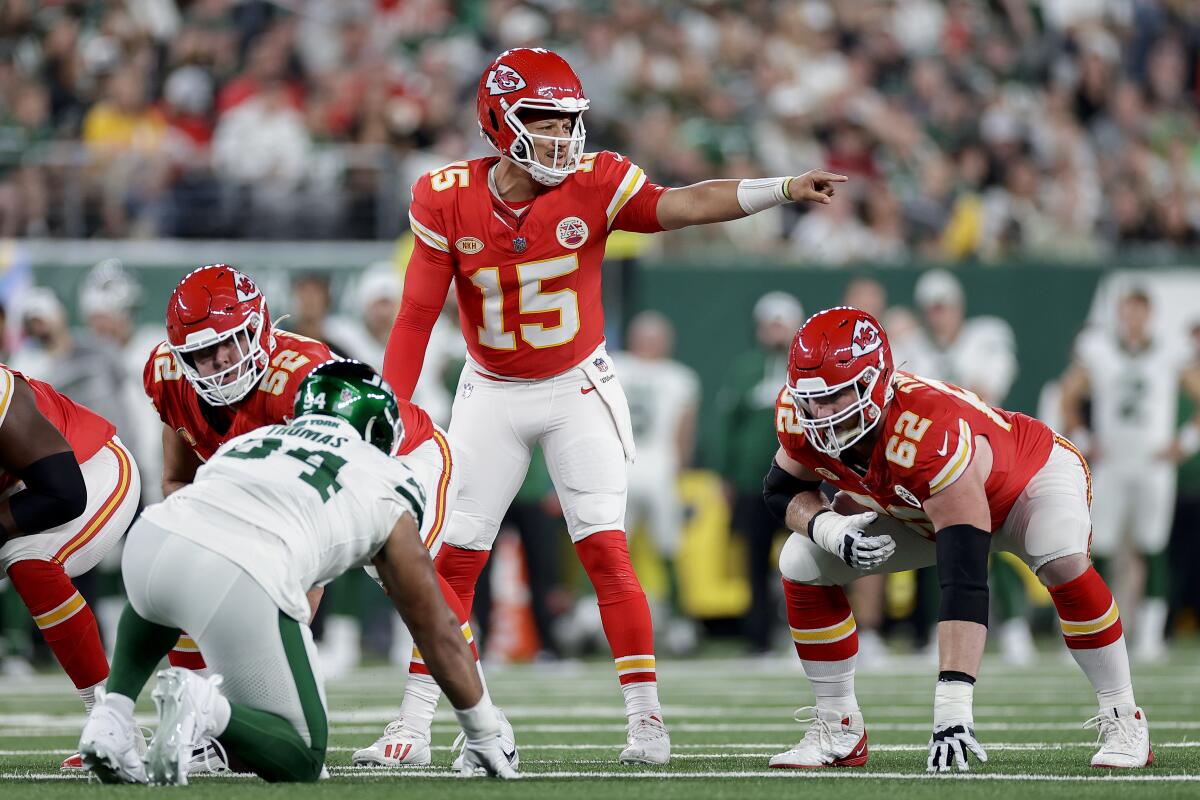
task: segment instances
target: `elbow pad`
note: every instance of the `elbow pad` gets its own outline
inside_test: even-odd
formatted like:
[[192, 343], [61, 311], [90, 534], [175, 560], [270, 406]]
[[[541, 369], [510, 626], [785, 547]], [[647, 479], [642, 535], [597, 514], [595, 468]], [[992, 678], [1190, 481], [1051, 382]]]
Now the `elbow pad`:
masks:
[[774, 517], [782, 524], [786, 525], [786, 512], [789, 504], [796, 495], [806, 491], [819, 491], [820, 481], [806, 481], [795, 477], [782, 468], [773, 460], [771, 467], [763, 482], [763, 496], [765, 505]]
[[20, 532], [24, 534], [36, 533], [57, 527], [84, 514], [87, 501], [87, 488], [74, 453], [67, 451], [46, 456], [14, 474], [24, 482], [25, 488], [13, 495], [10, 501], [11, 512]]
[[989, 601], [988, 578], [988, 560], [991, 544], [991, 534], [972, 525], [961, 524], [946, 527], [937, 532], [936, 541], [937, 570], [941, 592], [939, 621], [956, 620], [974, 622], [987, 626]]

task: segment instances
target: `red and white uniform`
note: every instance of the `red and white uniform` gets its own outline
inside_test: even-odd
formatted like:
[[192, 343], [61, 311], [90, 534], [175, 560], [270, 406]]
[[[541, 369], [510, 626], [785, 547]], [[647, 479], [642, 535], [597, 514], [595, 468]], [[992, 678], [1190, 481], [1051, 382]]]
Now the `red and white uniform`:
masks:
[[[973, 393], [940, 381], [897, 370], [894, 379], [895, 393], [878, 424], [879, 436], [864, 475], [813, 447], [795, 421], [793, 400], [786, 389], [779, 394], [776, 419], [778, 439], [787, 455], [814, 471], [840, 490], [839, 500], [847, 499], [882, 515], [872, 527], [897, 539], [897, 552], [878, 570], [891, 573], [934, 563], [934, 527], [921, 505], [961, 477], [975, 456], [977, 437], [985, 437], [992, 451], [993, 466], [985, 485], [996, 548], [1014, 552], [1035, 570], [1054, 558], [1087, 551], [1090, 528], [1090, 476], [1085, 462], [1073, 445], [1041, 422], [1025, 415], [987, 406]], [[829, 582], [842, 583], [860, 574], [803, 536], [793, 535], [781, 557], [781, 567], [796, 572], [797, 548], [807, 558], [819, 558], [821, 576], [840, 578]], [[801, 570], [808, 578], [817, 564], [808, 562]], [[804, 578], [785, 573], [790, 579], [805, 583]]]
[[402, 344], [387, 353], [383, 374], [400, 397], [411, 397], [431, 330], [452, 280], [456, 286], [461, 323], [469, 354], [455, 400], [448, 434], [464, 452], [463, 490], [447, 538], [463, 549], [489, 549], [501, 519], [526, 474], [531, 448], [541, 443], [573, 538], [624, 527], [627, 458], [633, 459], [633, 444], [628, 408], [613, 365], [604, 348], [601, 273], [605, 242], [611, 230], [658, 232], [657, 203], [665, 188], [649, 183], [641, 169], [616, 153], [584, 154], [577, 172], [516, 209], [500, 200], [490, 179], [498, 156], [454, 163], [423, 177], [414, 184], [410, 220], [417, 242], [407, 273], [402, 308], [392, 339]]
[[164, 423], [175, 430], [190, 446], [201, 461], [207, 461], [224, 442], [267, 424], [275, 424], [292, 417], [296, 391], [309, 372], [332, 357], [328, 346], [315, 340], [276, 329], [270, 364], [260, 383], [241, 401], [231, 406], [214, 406], [203, 403], [180, 369], [167, 343], [163, 342], [152, 351], [143, 371], [144, 388]]
[[[140, 499], [140, 477], [132, 455], [119, 439], [113, 423], [56, 391], [51, 385], [31, 378], [0, 364], [0, 426], [7, 415], [17, 379], [24, 381], [34, 393], [38, 409], [60, 432], [71, 446], [82, 472], [87, 491], [85, 512], [75, 519], [56, 528], [12, 540], [0, 548], [0, 564], [5, 569], [17, 561], [30, 559], [58, 562], [72, 578], [93, 568], [123, 535], [135, 516]], [[24, 486], [12, 475], [0, 472], [0, 491], [8, 496]]]
[[[264, 425], [278, 423], [292, 417], [296, 393], [308, 373], [332, 357], [328, 346], [314, 339], [275, 329], [275, 344], [268, 369], [257, 387], [241, 401], [231, 406], [209, 406], [202, 401], [179, 369], [165, 341], [153, 350], [144, 370], [144, 387], [164, 423], [177, 431], [202, 461], [206, 461], [227, 441]], [[401, 400], [399, 409], [406, 436], [396, 455], [403, 455], [420, 477], [430, 499], [430, 509], [441, 509], [437, 513], [425, 515], [422, 533], [435, 554], [448, 503], [452, 501], [451, 451], [445, 438], [421, 408]], [[221, 431], [216, 424], [227, 426]]]

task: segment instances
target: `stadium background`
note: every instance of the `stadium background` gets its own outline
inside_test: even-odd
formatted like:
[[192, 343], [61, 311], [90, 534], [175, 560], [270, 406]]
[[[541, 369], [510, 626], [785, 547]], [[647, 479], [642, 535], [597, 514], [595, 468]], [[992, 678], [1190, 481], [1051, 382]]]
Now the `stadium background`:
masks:
[[[363, 275], [390, 271], [402, 279], [407, 250], [407, 186], [424, 171], [487, 152], [474, 119], [474, 85], [483, 66], [497, 51], [514, 46], [552, 46], [574, 65], [589, 95], [588, 150], [610, 148], [629, 155], [656, 183], [678, 185], [713, 177], [790, 174], [821, 165], [852, 179], [828, 209], [778, 208], [737, 223], [663, 235], [614, 239], [605, 280], [610, 344], [620, 346], [626, 322], [639, 310], [660, 309], [676, 326], [676, 356], [702, 378], [700, 430], [694, 466], [682, 482], [691, 514], [682, 560], [686, 607], [709, 624], [708, 653], [738, 649], [736, 624], [750, 597], [721, 482], [720, 391], [738, 355], [753, 348], [753, 304], [768, 290], [787, 290], [810, 311], [838, 302], [851, 279], [870, 276], [886, 287], [889, 305], [914, 308], [914, 283], [930, 267], [950, 268], [964, 286], [968, 315], [998, 315], [1015, 331], [1019, 371], [1005, 406], [1037, 414], [1040, 393], [1067, 368], [1074, 338], [1086, 323], [1111, 328], [1114, 296], [1122, 286], [1145, 286], [1155, 298], [1159, 335], [1186, 341], [1200, 311], [1200, 12], [1189, 0], [878, 0], [727, 1], [381, 0], [350, 2], [227, 0], [10, 0], [0, 8], [0, 237], [0, 299], [6, 312], [4, 358], [38, 350], [22, 323], [47, 286], [62, 304], [78, 339], [96, 346], [80, 304], [94, 265], [116, 257], [139, 290], [122, 302], [139, 326], [158, 326], [169, 290], [187, 270], [204, 263], [232, 262], [261, 281], [275, 316], [294, 312], [293, 282], [314, 277], [331, 285], [331, 315], [354, 319]], [[1173, 551], [1172, 631], [1178, 641], [1196, 637], [1200, 580], [1200, 463], [1183, 464]], [[382, 600], [356, 578], [331, 596], [331, 607], [367, 619], [366, 658], [387, 657]], [[499, 606], [528, 629], [518, 562], [501, 559], [495, 592]], [[9, 662], [42, 655], [11, 591], [5, 602]], [[563, 536], [552, 547], [567, 597], [586, 595]], [[663, 585], [650, 547], [638, 547], [638, 567], [653, 592]], [[539, 650], [525, 634], [490, 655], [529, 658]], [[119, 587], [111, 572], [86, 588], [99, 597]], [[891, 608], [901, 618], [914, 606], [899, 586]], [[114, 374], [112, 386], [135, 387], [141, 374]], [[571, 604], [559, 597], [554, 611], [566, 616]]]

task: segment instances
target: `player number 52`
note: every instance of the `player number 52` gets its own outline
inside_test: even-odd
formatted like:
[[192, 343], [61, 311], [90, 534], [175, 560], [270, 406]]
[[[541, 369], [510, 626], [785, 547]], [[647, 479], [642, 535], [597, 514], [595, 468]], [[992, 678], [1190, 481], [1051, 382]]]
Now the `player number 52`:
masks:
[[272, 395], [279, 396], [283, 394], [290, 376], [297, 369], [311, 361], [308, 357], [293, 350], [282, 350], [272, 360], [271, 365], [260, 384], [260, 390]]

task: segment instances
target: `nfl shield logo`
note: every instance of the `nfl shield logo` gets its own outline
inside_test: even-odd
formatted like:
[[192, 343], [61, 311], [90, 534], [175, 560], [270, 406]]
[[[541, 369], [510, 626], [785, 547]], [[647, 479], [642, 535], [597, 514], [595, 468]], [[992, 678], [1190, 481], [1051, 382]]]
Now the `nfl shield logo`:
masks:
[[606, 361], [602, 358], [598, 357], [593, 362], [594, 366], [601, 372], [607, 372], [609, 368]]
[[527, 239], [523, 236], [518, 236], [513, 238], [513, 247], [515, 252], [522, 253], [527, 249]]

